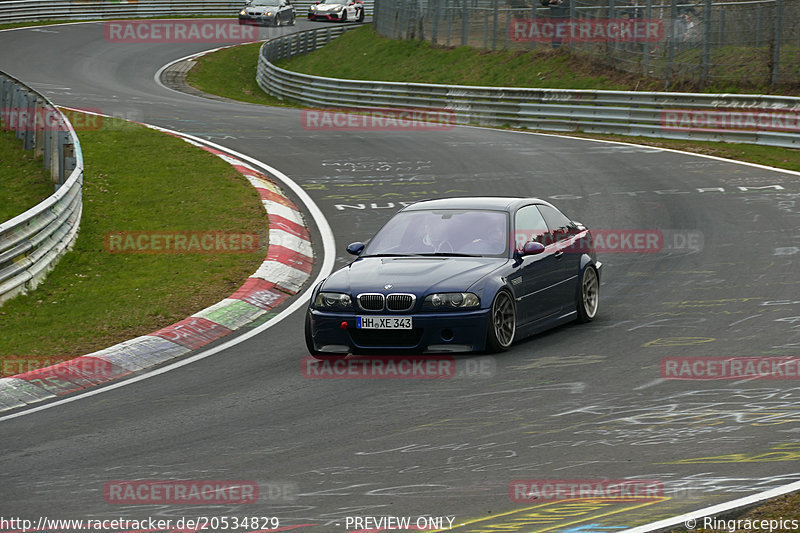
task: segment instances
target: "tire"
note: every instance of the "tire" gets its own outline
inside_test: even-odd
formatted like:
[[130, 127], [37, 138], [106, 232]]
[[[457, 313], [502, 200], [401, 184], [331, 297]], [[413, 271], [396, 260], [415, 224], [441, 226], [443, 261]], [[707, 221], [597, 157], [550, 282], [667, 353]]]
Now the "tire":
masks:
[[365, 17], [363, 8], [361, 8], [360, 10], [359, 8], [359, 13], [356, 22], [361, 23], [364, 21], [364, 17]]
[[276, 27], [280, 27], [282, 25], [280, 17], [280, 14], [276, 14], [274, 26]]
[[312, 357], [318, 360], [338, 360], [346, 358], [348, 354], [329, 354], [318, 351], [314, 346], [313, 337], [311, 330], [311, 313], [307, 312], [304, 329], [306, 346], [309, 353]]
[[290, 21], [290, 25], [295, 25], [296, 21], [296, 15], [294, 14], [293, 13]]
[[576, 322], [585, 323], [592, 321], [596, 316], [599, 305], [599, 281], [596, 269], [592, 266], [587, 266], [580, 277], [580, 282], [577, 288], [576, 306], [577, 314]]
[[486, 352], [493, 353], [505, 351], [510, 347], [513, 342], [516, 330], [516, 311], [513, 298], [509, 292], [505, 290], [500, 290], [495, 297], [492, 303], [490, 310], [489, 320], [486, 343]]
[[342, 11], [342, 16], [340, 20], [342, 22], [346, 22], [347, 20], [347, 13], [346, 9]]

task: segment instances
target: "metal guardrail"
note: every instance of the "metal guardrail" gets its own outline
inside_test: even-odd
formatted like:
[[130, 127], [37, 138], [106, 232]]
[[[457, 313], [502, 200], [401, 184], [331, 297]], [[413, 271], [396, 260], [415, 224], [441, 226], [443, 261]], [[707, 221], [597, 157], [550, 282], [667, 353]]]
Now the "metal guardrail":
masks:
[[[60, 20], [75, 20], [175, 16], [227, 16], [234, 17], [245, 4], [244, 0], [231, 1], [207, 0], [140, 0], [121, 4], [119, 0], [73, 0], [69, 1], [47, 0], [40, 1], [22, 0], [12, 0], [0, 2], [0, 23], [9, 23], [27, 21]], [[300, 17], [305, 17], [312, 0], [295, 0], [294, 4]], [[364, 1], [365, 15], [372, 16], [373, 0]]]
[[607, 134], [747, 143], [786, 147], [800, 147], [800, 98], [777, 96], [655, 92], [638, 92], [465, 86], [352, 80], [321, 77], [294, 72], [275, 66], [273, 61], [313, 51], [343, 33], [345, 27], [305, 31], [269, 40], [261, 46], [256, 79], [263, 90], [279, 98], [287, 98], [313, 107], [354, 109], [364, 112], [386, 109], [412, 111], [447, 117], [454, 123], [513, 127], [565, 132], [576, 131]]
[[56, 192], [36, 206], [13, 218], [0, 224], [0, 303], [26, 290], [35, 288], [38, 283], [72, 245], [77, 235], [82, 209], [83, 160], [80, 144], [73, 127], [60, 111], [46, 98], [15, 78], [0, 72], [0, 128], [17, 132], [17, 137], [23, 140], [25, 148], [34, 150], [35, 154], [43, 156], [45, 167], [49, 169], [57, 188]]

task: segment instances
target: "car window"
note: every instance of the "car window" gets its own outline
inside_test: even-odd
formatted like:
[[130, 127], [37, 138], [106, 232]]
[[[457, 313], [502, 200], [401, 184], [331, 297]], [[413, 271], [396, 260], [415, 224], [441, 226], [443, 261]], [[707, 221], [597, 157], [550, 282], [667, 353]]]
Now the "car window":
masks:
[[558, 210], [553, 207], [545, 205], [539, 205], [537, 206], [543, 217], [552, 236], [554, 241], [558, 241], [566, 238], [572, 231], [576, 229], [575, 225], [571, 220]]
[[546, 245], [552, 242], [549, 232], [548, 225], [540, 212], [535, 205], [529, 205], [518, 210], [515, 216], [515, 245], [518, 250], [522, 249], [525, 243], [530, 242], [539, 242]]
[[477, 255], [504, 255], [508, 253], [508, 227], [507, 214], [502, 211], [442, 209], [444, 210], [405, 211], [397, 214], [378, 231], [364, 251], [364, 255], [447, 253]]

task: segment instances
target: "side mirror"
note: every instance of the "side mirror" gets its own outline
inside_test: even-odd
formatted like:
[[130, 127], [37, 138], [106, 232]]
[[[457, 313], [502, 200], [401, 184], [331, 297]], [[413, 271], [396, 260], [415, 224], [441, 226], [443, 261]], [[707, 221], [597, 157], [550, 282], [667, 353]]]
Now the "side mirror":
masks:
[[524, 244], [522, 252], [523, 257], [524, 256], [541, 254], [545, 250], [545, 246], [538, 242], [532, 241]]
[[349, 244], [346, 249], [349, 254], [357, 256], [361, 254], [365, 248], [365, 244], [361, 242], [354, 242]]

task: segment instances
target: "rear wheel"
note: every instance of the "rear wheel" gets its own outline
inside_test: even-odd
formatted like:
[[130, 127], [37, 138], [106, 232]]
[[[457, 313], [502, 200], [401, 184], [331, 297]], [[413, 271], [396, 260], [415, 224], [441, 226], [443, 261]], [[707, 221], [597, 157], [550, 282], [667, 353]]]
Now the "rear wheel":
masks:
[[514, 340], [516, 324], [516, 318], [515, 305], [512, 297], [506, 290], [500, 290], [495, 297], [490, 310], [490, 317], [487, 335], [486, 348], [489, 353], [504, 351], [510, 347]]
[[578, 292], [576, 304], [577, 312], [577, 321], [583, 323], [592, 321], [596, 316], [599, 305], [599, 280], [595, 268], [591, 266], [587, 266], [582, 273], [580, 283], [578, 287]]

